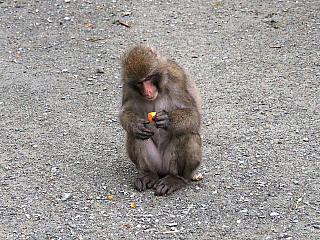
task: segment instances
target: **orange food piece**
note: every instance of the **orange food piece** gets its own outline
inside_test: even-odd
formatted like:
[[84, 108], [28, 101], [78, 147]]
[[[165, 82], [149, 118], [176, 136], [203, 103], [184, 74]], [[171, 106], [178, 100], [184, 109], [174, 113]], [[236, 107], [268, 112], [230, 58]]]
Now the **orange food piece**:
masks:
[[131, 208], [135, 208], [135, 203], [133, 201], [130, 206]]
[[156, 112], [151, 112], [149, 113], [148, 114], [148, 118], [150, 122], [154, 121], [152, 119], [156, 114]]
[[114, 196], [110, 195], [109, 194], [108, 199], [112, 200], [114, 198], [112, 197]]

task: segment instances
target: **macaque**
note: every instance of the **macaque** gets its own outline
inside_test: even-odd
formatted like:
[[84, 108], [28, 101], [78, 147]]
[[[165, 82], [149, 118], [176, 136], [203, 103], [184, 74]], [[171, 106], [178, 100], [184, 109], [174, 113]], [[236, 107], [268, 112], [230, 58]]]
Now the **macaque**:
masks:
[[[140, 175], [133, 181], [133, 187], [139, 191], [143, 191], [149, 188], [153, 188], [157, 196], [169, 195], [188, 184], [195, 174], [202, 160], [201, 148], [200, 125], [201, 120], [200, 113], [200, 97], [196, 86], [184, 69], [172, 60], [162, 57], [151, 47], [147, 45], [133, 47], [123, 55], [121, 73], [122, 79], [122, 106], [120, 112], [120, 122], [127, 133], [126, 146], [128, 156], [140, 171]], [[151, 123], [148, 119], [148, 112], [156, 112]]]

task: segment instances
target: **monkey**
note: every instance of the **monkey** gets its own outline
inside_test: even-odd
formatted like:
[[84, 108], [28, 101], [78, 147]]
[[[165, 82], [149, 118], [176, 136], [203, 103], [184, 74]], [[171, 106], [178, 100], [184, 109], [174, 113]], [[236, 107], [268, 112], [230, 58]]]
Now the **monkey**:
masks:
[[[148, 45], [138, 45], [125, 52], [121, 60], [122, 104], [119, 113], [120, 123], [127, 133], [126, 142], [126, 148], [128, 156], [138, 169], [140, 173], [133, 182], [133, 187], [140, 192], [150, 188], [154, 188], [156, 196], [170, 195], [177, 190], [187, 185], [195, 174], [202, 161], [200, 127], [201, 123], [200, 108], [200, 96], [196, 85], [187, 72], [179, 65], [175, 61], [162, 56], [152, 47]], [[147, 116], [150, 111], [157, 112], [150, 123]]]

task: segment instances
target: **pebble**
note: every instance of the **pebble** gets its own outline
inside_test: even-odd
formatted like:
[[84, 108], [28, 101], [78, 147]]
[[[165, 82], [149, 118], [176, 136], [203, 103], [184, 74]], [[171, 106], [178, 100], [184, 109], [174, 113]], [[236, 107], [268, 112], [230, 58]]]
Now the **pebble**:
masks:
[[291, 181], [296, 185], [299, 185], [299, 181], [295, 180]]
[[178, 226], [177, 225], [177, 223], [175, 222], [171, 223], [167, 223], [166, 225], [170, 227]]
[[307, 137], [302, 139], [304, 142], [308, 142], [309, 140]]
[[271, 212], [273, 213], [270, 213], [271, 218], [272, 217], [279, 216], [279, 213], [275, 212]]
[[105, 73], [105, 71], [103, 67], [101, 67], [97, 69], [97, 73]]
[[66, 21], [70, 21], [72, 19], [69, 17], [65, 17], [64, 20]]
[[70, 193], [64, 193], [62, 194], [60, 199], [63, 201], [65, 201], [71, 198], [72, 194]]

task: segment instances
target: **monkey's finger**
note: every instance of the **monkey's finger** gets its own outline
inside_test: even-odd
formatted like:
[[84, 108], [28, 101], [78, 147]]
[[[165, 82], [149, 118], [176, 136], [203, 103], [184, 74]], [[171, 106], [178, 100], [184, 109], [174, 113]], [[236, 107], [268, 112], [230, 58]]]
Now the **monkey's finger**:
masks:
[[168, 120], [169, 118], [170, 117], [166, 114], [164, 115], [156, 115], [153, 119], [155, 122], [164, 120]]
[[155, 192], [157, 196], [161, 196], [166, 195], [168, 188], [168, 186], [166, 185], [159, 185], [156, 190], [156, 192]]
[[159, 185], [163, 185], [163, 179], [159, 179], [156, 183], [154, 187], [155, 190]]
[[138, 121], [138, 124], [142, 125], [147, 124], [151, 123], [150, 122], [148, 119], [140, 118], [142, 119], [138, 119], [137, 123]]
[[160, 111], [157, 113], [157, 117], [159, 115], [168, 115], [168, 111], [164, 110]]
[[143, 125], [139, 125], [137, 129], [136, 130], [137, 133], [140, 134], [149, 134], [154, 133], [152, 131], [147, 128]]
[[176, 190], [172, 187], [170, 188], [169, 188], [166, 194], [169, 195], [170, 195]]
[[161, 191], [163, 187], [163, 185], [158, 185], [155, 190], [155, 196], [161, 196]]
[[139, 134], [141, 135], [138, 134], [136, 138], [142, 140], [146, 140], [150, 138], [153, 134], [151, 135], [147, 135]]
[[158, 185], [159, 180], [153, 185], [153, 188], [155, 191]]
[[137, 133], [137, 137], [138, 137], [143, 140], [144, 140], [148, 139], [154, 135], [154, 133], [150, 131], [142, 131]]
[[148, 130], [143, 130], [143, 132], [142, 130], [140, 134], [145, 136], [149, 136], [150, 137], [154, 135], [154, 133], [152, 131]]
[[149, 188], [148, 189], [153, 187], [155, 183], [155, 180], [150, 178], [144, 178], [143, 180], [143, 184], [147, 187], [145, 188]]
[[144, 187], [142, 182], [141, 179], [138, 178], [134, 180], [134, 188], [139, 191], [140, 191], [140, 192], [145, 190], [145, 187]]
[[156, 122], [155, 126], [157, 127], [155, 128], [162, 128], [166, 129], [168, 125], [167, 122], [168, 121], [159, 121], [161, 122]]
[[155, 181], [152, 181], [148, 183], [147, 184], [146, 186], [148, 189], [153, 187], [155, 183], [153, 182]]
[[142, 122], [142, 124], [150, 124], [150, 121], [149, 120], [145, 120], [145, 118]]

